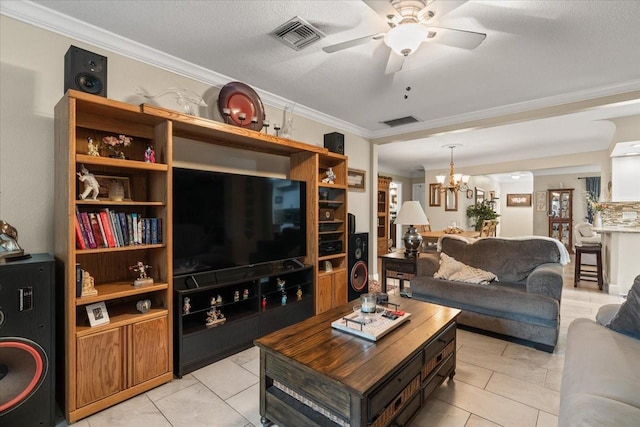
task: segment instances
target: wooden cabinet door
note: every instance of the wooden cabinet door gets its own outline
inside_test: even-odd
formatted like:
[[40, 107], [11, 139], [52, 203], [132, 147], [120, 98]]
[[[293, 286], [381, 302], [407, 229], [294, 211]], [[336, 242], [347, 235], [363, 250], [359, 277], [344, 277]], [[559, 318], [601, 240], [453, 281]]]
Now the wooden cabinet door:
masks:
[[316, 294], [316, 314], [322, 313], [332, 308], [333, 296], [333, 274], [324, 274], [319, 276], [317, 286], [318, 288]]
[[78, 338], [77, 343], [77, 366], [76, 399], [78, 408], [116, 393], [124, 389], [124, 373], [123, 328], [117, 328]]
[[338, 306], [346, 303], [348, 299], [347, 295], [348, 291], [347, 274], [343, 271], [333, 274], [333, 284], [334, 288], [333, 293], [334, 297], [334, 301], [333, 308]]
[[131, 326], [131, 362], [132, 374], [130, 386], [136, 385], [165, 373], [170, 370], [169, 361], [168, 324], [167, 317], [162, 317], [136, 323]]

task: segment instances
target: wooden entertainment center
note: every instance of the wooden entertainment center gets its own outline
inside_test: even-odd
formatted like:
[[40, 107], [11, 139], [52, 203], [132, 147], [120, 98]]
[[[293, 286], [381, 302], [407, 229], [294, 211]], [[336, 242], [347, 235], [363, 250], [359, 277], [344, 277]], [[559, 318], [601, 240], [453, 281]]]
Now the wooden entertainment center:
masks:
[[[347, 157], [330, 152], [325, 148], [148, 105], [137, 106], [76, 91], [70, 89], [55, 107], [55, 255], [60, 267], [62, 335], [64, 339], [59, 360], [64, 360], [64, 391], [58, 390], [67, 421], [73, 422], [169, 381], [174, 377], [174, 348], [181, 352], [186, 341], [202, 341], [214, 348], [218, 339], [250, 342], [256, 337], [345, 303], [347, 299], [347, 184]], [[287, 157], [290, 161], [289, 178], [307, 182], [306, 255], [301, 261], [304, 265], [279, 271], [274, 267], [242, 281], [210, 282], [198, 290], [174, 288], [173, 265], [172, 186], [173, 136], [214, 145]], [[97, 214], [104, 210], [156, 219], [163, 225], [159, 242], [80, 249], [76, 244], [76, 213]], [[278, 277], [284, 277], [292, 287], [287, 305], [270, 304], [264, 307], [258, 297], [230, 309], [228, 321], [213, 328], [200, 327], [189, 337], [190, 326], [203, 320], [202, 299], [210, 300], [211, 294], [230, 292], [236, 287], [252, 287], [256, 293], [273, 292]], [[92, 174], [126, 179], [128, 187], [123, 201], [110, 200], [102, 194], [97, 200], [80, 198], [84, 186], [77, 178], [84, 165]], [[104, 136], [132, 136], [132, 144], [123, 149], [126, 159], [89, 155], [88, 137], [99, 143]], [[93, 277], [98, 295], [80, 296], [81, 281], [77, 282], [77, 263]], [[151, 285], [132, 286], [136, 276], [131, 270], [139, 260], [151, 266], [149, 276], [155, 279]], [[88, 313], [95, 303], [105, 303], [110, 322], [90, 327]], [[181, 297], [192, 294], [195, 314], [183, 316]], [[238, 334], [248, 319], [259, 325], [251, 334]], [[320, 254], [319, 243], [329, 239], [334, 242], [331, 253]], [[144, 154], [147, 146], [154, 146], [156, 163], [145, 162]], [[320, 207], [334, 211], [331, 220], [320, 220]], [[330, 166], [337, 176], [333, 183], [322, 183]], [[140, 310], [138, 303], [147, 300], [152, 304], [149, 310]], [[212, 350], [208, 360], [225, 356]], [[304, 296], [299, 300], [295, 297], [299, 284]], [[250, 305], [249, 314], [234, 316], [245, 308]]]

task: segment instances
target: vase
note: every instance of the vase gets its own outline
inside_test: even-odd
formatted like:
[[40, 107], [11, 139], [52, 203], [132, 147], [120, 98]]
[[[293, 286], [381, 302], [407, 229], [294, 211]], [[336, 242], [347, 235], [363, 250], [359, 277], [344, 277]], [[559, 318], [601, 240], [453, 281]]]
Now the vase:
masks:
[[598, 211], [596, 213], [595, 211], [594, 222], [594, 228], [602, 228], [603, 224], [602, 215], [602, 213]]

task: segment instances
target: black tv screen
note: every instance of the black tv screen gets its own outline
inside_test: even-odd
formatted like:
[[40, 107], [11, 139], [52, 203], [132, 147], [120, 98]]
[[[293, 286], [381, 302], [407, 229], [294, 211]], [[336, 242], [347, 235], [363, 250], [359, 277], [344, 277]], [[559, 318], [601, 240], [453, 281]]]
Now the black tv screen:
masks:
[[306, 182], [285, 179], [253, 176], [180, 168], [175, 167], [173, 171], [173, 240], [174, 274], [178, 275], [237, 267], [306, 256]]

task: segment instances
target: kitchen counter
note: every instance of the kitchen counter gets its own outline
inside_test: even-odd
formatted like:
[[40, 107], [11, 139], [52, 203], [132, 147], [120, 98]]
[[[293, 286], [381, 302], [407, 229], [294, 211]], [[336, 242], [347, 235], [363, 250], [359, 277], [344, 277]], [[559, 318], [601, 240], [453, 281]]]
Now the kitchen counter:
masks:
[[604, 281], [608, 286], [608, 293], [618, 295], [626, 295], [633, 283], [634, 278], [640, 274], [640, 263], [638, 263], [638, 255], [640, 251], [640, 227], [602, 226], [592, 230], [602, 235], [602, 256]]

